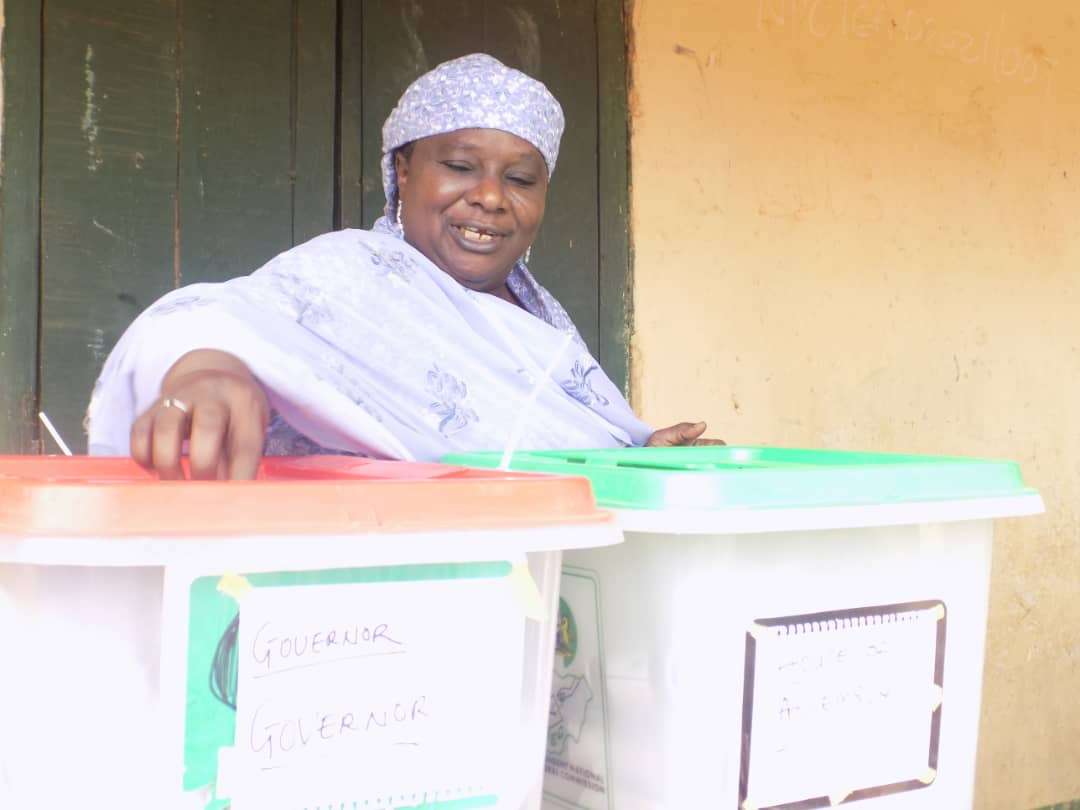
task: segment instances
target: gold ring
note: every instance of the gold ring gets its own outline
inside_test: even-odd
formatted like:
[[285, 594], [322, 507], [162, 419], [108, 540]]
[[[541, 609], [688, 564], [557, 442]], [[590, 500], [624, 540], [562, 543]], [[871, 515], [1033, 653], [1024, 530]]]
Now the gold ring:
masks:
[[189, 408], [185, 403], [178, 399], [172, 398], [165, 398], [162, 402], [162, 408], [176, 408], [187, 416], [189, 413]]

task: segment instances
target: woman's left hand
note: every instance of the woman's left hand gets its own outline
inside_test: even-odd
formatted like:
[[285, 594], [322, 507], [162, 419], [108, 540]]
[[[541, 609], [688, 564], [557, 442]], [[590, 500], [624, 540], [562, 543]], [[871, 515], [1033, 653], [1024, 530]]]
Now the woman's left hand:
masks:
[[656, 431], [646, 443], [646, 447], [704, 446], [726, 445], [723, 440], [716, 439], [702, 438], [707, 426], [705, 422], [691, 423], [684, 422]]

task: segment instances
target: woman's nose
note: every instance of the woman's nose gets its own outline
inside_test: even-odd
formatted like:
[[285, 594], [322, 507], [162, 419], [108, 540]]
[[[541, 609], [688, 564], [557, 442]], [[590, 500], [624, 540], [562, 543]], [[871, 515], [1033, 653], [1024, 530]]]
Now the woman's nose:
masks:
[[503, 185], [499, 178], [491, 176], [484, 176], [472, 187], [466, 195], [466, 201], [472, 204], [477, 205], [488, 211], [499, 211], [505, 207], [505, 197]]

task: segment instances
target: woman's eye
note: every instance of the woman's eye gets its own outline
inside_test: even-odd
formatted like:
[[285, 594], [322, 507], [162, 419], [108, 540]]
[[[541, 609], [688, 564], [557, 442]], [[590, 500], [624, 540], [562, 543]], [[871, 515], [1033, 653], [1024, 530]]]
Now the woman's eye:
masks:
[[510, 176], [510, 181], [516, 185], [524, 187], [530, 187], [536, 185], [536, 181], [533, 177], [517, 176]]
[[471, 166], [468, 164], [455, 161], [446, 161], [442, 164], [454, 171], [459, 172], [466, 172], [471, 170]]

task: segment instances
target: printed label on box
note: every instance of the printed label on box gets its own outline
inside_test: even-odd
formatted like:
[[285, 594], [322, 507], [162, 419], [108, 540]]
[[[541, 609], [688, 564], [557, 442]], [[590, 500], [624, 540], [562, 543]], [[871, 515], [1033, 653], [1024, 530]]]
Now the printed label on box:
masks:
[[594, 573], [567, 567], [563, 569], [555, 643], [555, 659], [549, 716], [544, 791], [546, 799], [575, 810], [611, 810], [611, 798], [609, 782], [608, 749], [599, 585]]

